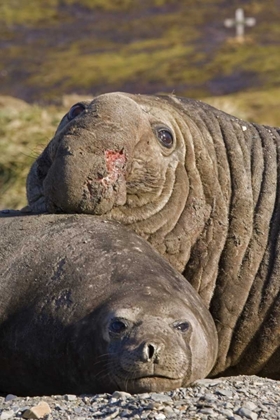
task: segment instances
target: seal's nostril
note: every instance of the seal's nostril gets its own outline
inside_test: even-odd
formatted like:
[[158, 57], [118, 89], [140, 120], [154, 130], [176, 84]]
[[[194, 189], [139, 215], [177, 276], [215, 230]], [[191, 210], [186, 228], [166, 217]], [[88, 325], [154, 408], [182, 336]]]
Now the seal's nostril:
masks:
[[151, 344], [150, 343], [147, 347], [147, 350], [149, 359], [152, 359], [155, 353], [155, 349], [153, 345]]
[[159, 357], [160, 345], [157, 345], [153, 343], [146, 343], [143, 348], [143, 358], [145, 362], [153, 362], [157, 363], [158, 357]]

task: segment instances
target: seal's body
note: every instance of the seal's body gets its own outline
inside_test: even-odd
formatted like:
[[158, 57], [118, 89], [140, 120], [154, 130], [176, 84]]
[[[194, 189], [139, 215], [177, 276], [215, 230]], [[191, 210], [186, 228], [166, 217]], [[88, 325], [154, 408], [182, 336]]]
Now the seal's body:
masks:
[[209, 312], [198, 295], [182, 275], [178, 273], [145, 241], [119, 224], [104, 222], [95, 217], [82, 215], [43, 215], [35, 216], [0, 218], [0, 391], [22, 395], [111, 392], [115, 390], [122, 390], [130, 392], [163, 391], [185, 386], [209, 373], [215, 361], [217, 350], [217, 337], [214, 323]]
[[112, 93], [99, 96], [93, 100], [74, 105], [62, 121], [53, 139], [31, 169], [27, 184], [29, 204], [34, 211], [63, 212], [99, 214], [126, 224], [151, 243], [173, 266], [184, 274], [209, 307], [215, 321], [219, 337], [219, 354], [213, 374], [257, 373], [273, 377], [280, 377], [279, 325], [280, 307], [279, 197], [280, 139], [279, 129], [245, 122], [198, 101], [167, 96], [145, 96], [120, 93]]

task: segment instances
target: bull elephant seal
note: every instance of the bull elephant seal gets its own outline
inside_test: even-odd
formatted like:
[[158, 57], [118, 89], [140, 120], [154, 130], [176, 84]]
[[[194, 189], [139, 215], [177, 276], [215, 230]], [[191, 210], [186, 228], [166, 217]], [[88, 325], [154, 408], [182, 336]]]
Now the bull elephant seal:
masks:
[[22, 395], [111, 392], [115, 390], [124, 390], [129, 392], [164, 391], [187, 385], [209, 373], [215, 361], [217, 350], [217, 337], [214, 323], [209, 312], [198, 295], [182, 275], [178, 273], [145, 241], [119, 224], [102, 221], [95, 217], [83, 215], [36, 215], [19, 217], [0, 218], [0, 391]]
[[177, 269], [185, 275], [210, 309], [216, 323], [219, 339], [219, 351], [216, 366], [211, 374], [260, 374], [276, 378], [280, 377], [279, 323], [280, 311], [280, 265], [279, 238], [280, 216], [279, 163], [280, 129], [247, 123], [199, 101], [168, 96], [149, 96], [112, 93], [99, 96], [93, 100], [74, 105], [62, 120], [54, 137], [31, 169], [27, 183], [27, 193], [30, 206], [34, 211], [91, 213], [122, 222], [147, 240]]

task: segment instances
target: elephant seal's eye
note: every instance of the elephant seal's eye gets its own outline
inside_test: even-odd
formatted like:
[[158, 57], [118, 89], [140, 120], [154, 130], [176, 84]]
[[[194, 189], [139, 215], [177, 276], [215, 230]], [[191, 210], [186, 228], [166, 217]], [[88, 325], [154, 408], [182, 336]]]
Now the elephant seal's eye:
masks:
[[110, 323], [109, 327], [109, 331], [114, 334], [119, 334], [123, 333], [126, 329], [127, 328], [126, 324], [122, 321], [118, 320], [114, 320]]
[[160, 128], [162, 129], [158, 129], [156, 135], [162, 145], [167, 148], [171, 148], [174, 142], [173, 135], [170, 131], [165, 128]]
[[186, 332], [189, 328], [189, 323], [187, 322], [181, 322], [176, 324], [175, 323], [175, 327], [174, 325], [175, 329], [176, 329], [182, 332]]
[[73, 105], [67, 115], [67, 117], [69, 121], [72, 120], [84, 111], [85, 107], [83, 104], [79, 103]]

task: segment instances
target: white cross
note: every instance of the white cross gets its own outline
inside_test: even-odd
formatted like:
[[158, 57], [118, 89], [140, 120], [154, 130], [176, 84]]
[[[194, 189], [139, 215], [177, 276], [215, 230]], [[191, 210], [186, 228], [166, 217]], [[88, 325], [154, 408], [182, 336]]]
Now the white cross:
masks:
[[227, 19], [224, 21], [224, 25], [229, 28], [235, 26], [236, 28], [236, 37], [239, 41], [243, 41], [244, 39], [244, 34], [245, 26], [254, 26], [256, 22], [256, 19], [252, 17], [248, 18], [244, 18], [244, 12], [242, 8], [238, 8], [235, 13], [235, 19]]

